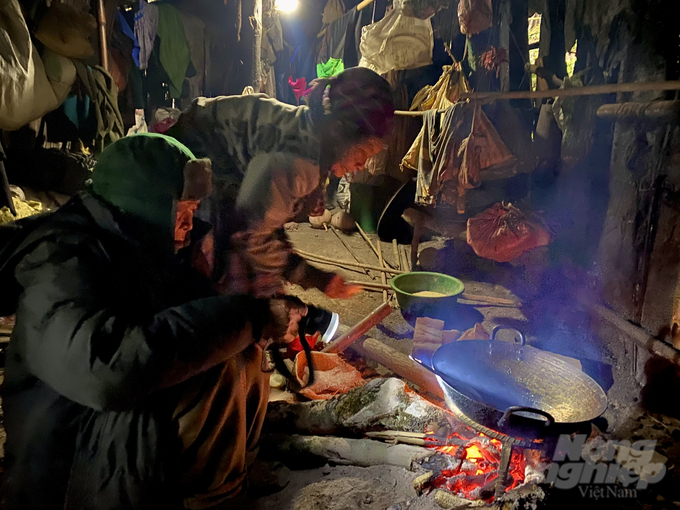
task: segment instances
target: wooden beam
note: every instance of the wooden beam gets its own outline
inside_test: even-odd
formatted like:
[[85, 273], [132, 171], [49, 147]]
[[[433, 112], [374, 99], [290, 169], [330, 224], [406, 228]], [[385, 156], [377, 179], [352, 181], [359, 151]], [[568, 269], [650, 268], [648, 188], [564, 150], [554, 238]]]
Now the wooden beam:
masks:
[[98, 20], [98, 30], [100, 50], [101, 65], [105, 70], [109, 71], [108, 54], [108, 45], [106, 31], [107, 23], [106, 16], [106, 12], [104, 4], [104, 0], [98, 0], [97, 8]]
[[670, 101], [633, 102], [606, 104], [597, 109], [597, 116], [600, 118], [618, 121], [647, 119], [660, 120], [668, 120], [680, 118], [680, 101], [668, 100]]

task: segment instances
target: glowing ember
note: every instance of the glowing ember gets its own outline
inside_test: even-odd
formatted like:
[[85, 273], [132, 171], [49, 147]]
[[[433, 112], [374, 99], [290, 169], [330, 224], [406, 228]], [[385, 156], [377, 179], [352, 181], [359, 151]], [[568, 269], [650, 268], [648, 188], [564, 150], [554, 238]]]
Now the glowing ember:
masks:
[[[456, 433], [449, 438], [448, 443], [456, 443], [435, 447], [437, 451], [453, 457], [452, 468], [442, 471], [440, 475], [433, 480], [433, 485], [468, 499], [493, 499], [495, 484], [498, 477], [503, 445], [499, 440], [489, 438], [483, 434], [477, 434], [471, 431], [470, 437], [465, 438]], [[508, 475], [506, 492], [516, 488], [524, 482], [527, 460], [523, 449], [515, 449], [512, 453]]]

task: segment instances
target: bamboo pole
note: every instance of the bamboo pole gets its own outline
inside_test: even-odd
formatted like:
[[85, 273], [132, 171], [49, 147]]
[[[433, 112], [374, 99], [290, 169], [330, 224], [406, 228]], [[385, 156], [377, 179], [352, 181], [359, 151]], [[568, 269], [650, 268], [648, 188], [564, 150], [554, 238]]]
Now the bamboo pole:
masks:
[[[468, 99], [482, 101], [507, 100], [514, 99], [542, 99], [558, 97], [569, 97], [599, 95], [653, 91], [675, 91], [680, 90], [680, 81], [660, 81], [658, 82], [641, 82], [617, 84], [589, 86], [560, 89], [554, 89], [542, 91], [484, 92], [471, 92], [462, 94], [460, 99]], [[425, 111], [398, 111], [394, 114], [402, 116], [424, 116]]]
[[379, 271], [383, 271], [394, 274], [402, 274], [406, 272], [397, 269], [383, 268], [376, 266], [342, 260], [338, 260], [310, 253], [302, 250], [296, 249], [295, 251], [302, 257], [312, 262], [321, 263], [343, 267], [355, 267], [368, 270]]
[[393, 239], [392, 241], [393, 251], [395, 258], [395, 262], [397, 266], [397, 269], [402, 270], [404, 266], [402, 265], [398, 247], [397, 239]]
[[[372, 250], [378, 259], [380, 259], [380, 256], [376, 247], [361, 227], [358, 222], [355, 221], [355, 224], [360, 234]], [[389, 267], [393, 267], [390, 264], [386, 263], [382, 265], [384, 265]]]
[[100, 50], [100, 55], [102, 66], [106, 71], [109, 71], [108, 52], [108, 45], [106, 33], [106, 26], [107, 24], [104, 0], [98, 0], [97, 8], [98, 14], [98, 30]]
[[335, 235], [356, 261], [358, 263], [358, 267], [361, 267], [364, 271], [371, 279], [375, 279], [375, 277], [371, 275], [369, 271], [364, 266], [359, 258], [353, 250], [345, 242], [340, 236], [335, 228], [331, 225], [330, 227]]
[[[382, 252], [381, 243], [378, 238], [377, 244], [377, 248], [379, 260], [381, 266], [385, 267], [384, 258], [383, 260]], [[387, 281], [386, 280], [386, 276], [384, 271], [380, 272], [382, 284], [386, 286]], [[382, 293], [383, 295], [383, 302], [386, 303], [388, 302], [388, 294], [386, 289], [383, 289]]]

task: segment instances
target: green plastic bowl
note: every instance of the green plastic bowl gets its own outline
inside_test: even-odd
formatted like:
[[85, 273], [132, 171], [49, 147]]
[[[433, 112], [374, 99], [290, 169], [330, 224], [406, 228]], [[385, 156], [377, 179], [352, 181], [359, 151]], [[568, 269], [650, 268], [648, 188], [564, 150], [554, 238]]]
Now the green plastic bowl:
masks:
[[[396, 294], [398, 303], [402, 310], [410, 311], [416, 309], [439, 308], [457, 304], [457, 298], [464, 290], [464, 283], [456, 278], [448, 275], [431, 272], [410, 272], [393, 277], [390, 283]], [[444, 297], [428, 297], [416, 296], [415, 292], [428, 291], [442, 293]]]

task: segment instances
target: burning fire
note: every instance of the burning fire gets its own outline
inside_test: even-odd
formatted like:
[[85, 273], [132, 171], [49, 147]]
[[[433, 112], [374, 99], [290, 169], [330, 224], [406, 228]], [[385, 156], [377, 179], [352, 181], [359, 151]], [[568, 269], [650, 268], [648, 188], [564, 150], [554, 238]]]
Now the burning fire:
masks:
[[[453, 469], [443, 470], [432, 485], [468, 499], [492, 499], [501, 461], [502, 444], [499, 440], [490, 438], [481, 433], [471, 438], [465, 438], [458, 434], [452, 435], [448, 440], [458, 444], [434, 447], [437, 451], [451, 456], [455, 459], [452, 463]], [[508, 477], [508, 485], [506, 492], [515, 488], [522, 484], [525, 478], [526, 459], [523, 452], [516, 448], [512, 453]]]

